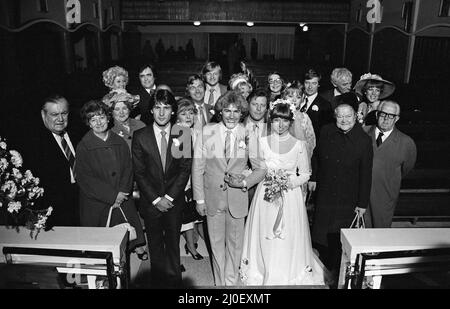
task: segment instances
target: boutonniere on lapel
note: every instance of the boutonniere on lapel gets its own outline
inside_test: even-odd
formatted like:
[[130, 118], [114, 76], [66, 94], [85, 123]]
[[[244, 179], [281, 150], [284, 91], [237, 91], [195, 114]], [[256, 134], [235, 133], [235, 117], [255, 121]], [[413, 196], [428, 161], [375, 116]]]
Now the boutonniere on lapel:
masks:
[[215, 113], [214, 109], [210, 109], [209, 112], [211, 115], [215, 115]]
[[318, 111], [319, 109], [317, 105], [314, 105], [310, 108], [314, 111]]
[[124, 136], [124, 135], [123, 131], [119, 131], [118, 135], [123, 138]]
[[239, 141], [238, 145], [239, 149], [241, 149], [245, 150], [247, 147], [247, 146], [244, 140], [240, 140], [242, 141]]
[[245, 137], [239, 139], [238, 142], [238, 148], [244, 150], [248, 149], [247, 148], [248, 143], [249, 139], [249, 137], [246, 133]]
[[177, 138], [172, 138], [172, 141], [175, 147], [179, 147], [181, 144], [180, 140]]

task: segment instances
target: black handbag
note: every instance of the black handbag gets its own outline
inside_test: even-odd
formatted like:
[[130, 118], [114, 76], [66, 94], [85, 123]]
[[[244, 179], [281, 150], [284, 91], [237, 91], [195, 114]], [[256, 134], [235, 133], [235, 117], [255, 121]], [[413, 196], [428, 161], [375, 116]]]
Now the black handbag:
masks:
[[199, 221], [203, 220], [201, 215], [197, 212], [196, 208], [196, 204], [194, 200], [193, 201], [192, 189], [189, 189], [185, 191], [185, 203], [184, 208], [182, 212], [182, 223], [185, 224], [192, 222]]

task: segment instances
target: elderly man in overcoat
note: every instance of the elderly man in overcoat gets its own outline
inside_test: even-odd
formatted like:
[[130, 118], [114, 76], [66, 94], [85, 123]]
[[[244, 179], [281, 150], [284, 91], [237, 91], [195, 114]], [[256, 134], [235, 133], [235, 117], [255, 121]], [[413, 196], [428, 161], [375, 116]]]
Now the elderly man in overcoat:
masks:
[[365, 215], [366, 219], [367, 227], [382, 228], [389, 228], [391, 225], [400, 190], [402, 178], [412, 170], [416, 162], [417, 152], [416, 146], [413, 140], [408, 136], [397, 129], [395, 125], [399, 119], [400, 111], [400, 106], [396, 102], [390, 101], [382, 101], [377, 112], [377, 125], [368, 127], [368, 133], [372, 141], [372, 145], [374, 154], [373, 162], [372, 185], [368, 210]]
[[362, 217], [368, 205], [371, 186], [373, 152], [370, 138], [356, 122], [356, 113], [350, 105], [342, 104], [335, 108], [336, 123], [325, 125], [322, 129], [319, 141], [312, 158], [312, 175], [308, 184], [310, 190], [317, 190], [317, 199], [312, 231], [312, 239], [315, 248], [319, 250], [320, 257], [331, 271], [335, 273], [339, 270], [341, 250], [340, 237], [340, 229], [349, 227], [356, 213]]

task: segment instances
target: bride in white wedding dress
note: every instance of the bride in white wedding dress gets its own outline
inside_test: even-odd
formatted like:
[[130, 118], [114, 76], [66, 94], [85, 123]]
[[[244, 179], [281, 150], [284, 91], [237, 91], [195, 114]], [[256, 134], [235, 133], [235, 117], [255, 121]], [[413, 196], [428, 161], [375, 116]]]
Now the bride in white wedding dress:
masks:
[[308, 220], [301, 187], [310, 178], [310, 167], [305, 142], [294, 138], [288, 131], [293, 119], [293, 109], [289, 101], [282, 101], [271, 103], [270, 112], [270, 118], [271, 134], [260, 139], [260, 145], [261, 153], [269, 171], [283, 170], [289, 175], [288, 190], [283, 192], [283, 198], [275, 202], [270, 203], [264, 199], [266, 186], [263, 181], [259, 183], [251, 205], [245, 228], [243, 251], [240, 267], [241, 282], [245, 285], [323, 285], [325, 280], [325, 272], [324, 267], [312, 250]]

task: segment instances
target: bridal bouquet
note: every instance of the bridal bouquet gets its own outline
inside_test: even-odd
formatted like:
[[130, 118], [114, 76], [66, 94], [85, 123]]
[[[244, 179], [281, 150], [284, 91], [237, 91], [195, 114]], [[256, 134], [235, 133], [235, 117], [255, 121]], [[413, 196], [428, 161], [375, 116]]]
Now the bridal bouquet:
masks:
[[288, 186], [289, 176], [284, 169], [279, 169], [277, 170], [269, 170], [266, 175], [263, 183], [265, 186], [264, 200], [271, 203], [278, 200], [282, 197], [283, 191], [288, 191]]
[[20, 220], [24, 219], [28, 227], [31, 231], [30, 236], [33, 237], [33, 232], [36, 232], [35, 237], [41, 229], [45, 227], [46, 220], [52, 211], [52, 207], [42, 210], [33, 209], [35, 201], [44, 194], [44, 189], [39, 186], [39, 178], [33, 176], [30, 170], [23, 171], [22, 166], [23, 160], [19, 152], [13, 150], [9, 150], [5, 140], [0, 137], [0, 208], [5, 208], [7, 212], [12, 215], [17, 224]]

